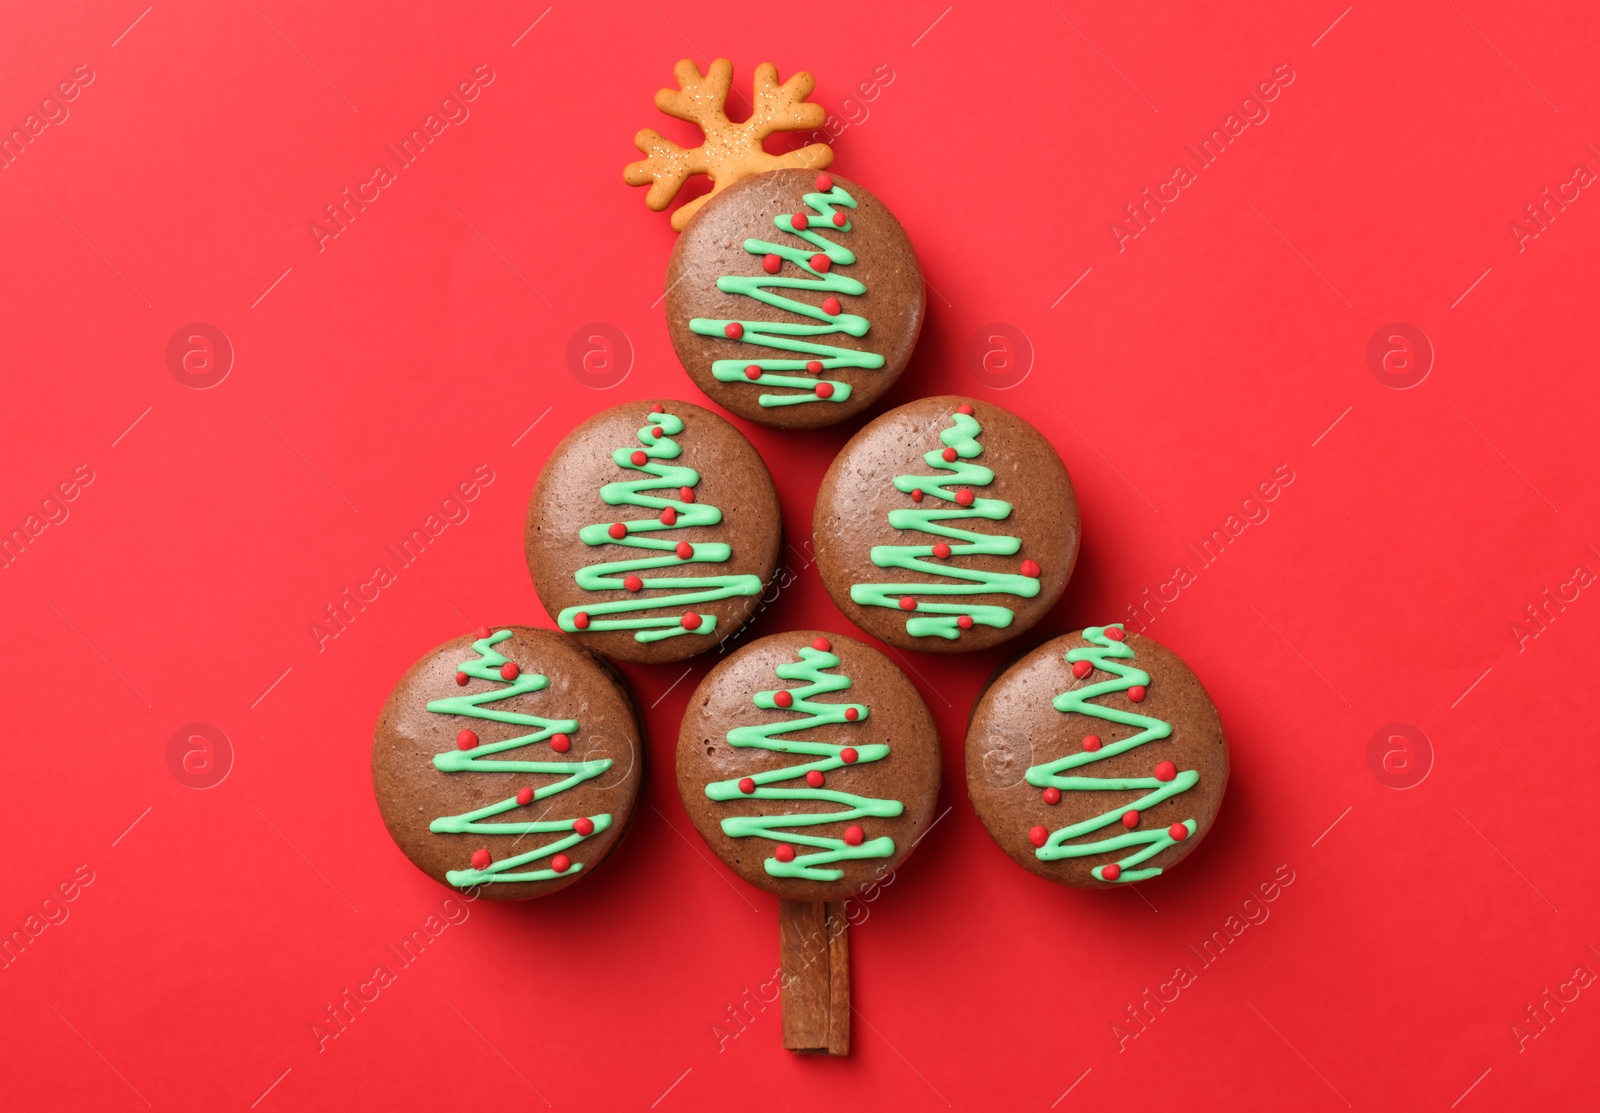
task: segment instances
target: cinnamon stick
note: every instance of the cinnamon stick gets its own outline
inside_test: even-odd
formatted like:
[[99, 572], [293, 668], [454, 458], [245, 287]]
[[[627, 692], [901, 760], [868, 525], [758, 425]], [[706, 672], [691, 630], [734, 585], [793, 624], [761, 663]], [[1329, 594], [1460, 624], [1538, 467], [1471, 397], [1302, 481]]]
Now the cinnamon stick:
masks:
[[797, 1052], [843, 1056], [849, 1053], [850, 1006], [849, 995], [848, 927], [843, 903], [819, 903], [779, 900], [782, 1013], [785, 1048]]

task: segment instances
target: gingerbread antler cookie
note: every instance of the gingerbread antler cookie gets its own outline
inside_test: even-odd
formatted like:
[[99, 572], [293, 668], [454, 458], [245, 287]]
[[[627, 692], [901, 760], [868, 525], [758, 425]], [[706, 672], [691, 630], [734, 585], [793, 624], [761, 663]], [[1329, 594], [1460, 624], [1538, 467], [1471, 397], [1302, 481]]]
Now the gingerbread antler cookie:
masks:
[[764, 139], [775, 132], [819, 129], [827, 118], [823, 106], [806, 102], [816, 83], [809, 73], [799, 72], [781, 84], [773, 63], [758, 64], [753, 76], [754, 107], [750, 119], [737, 124], [728, 119], [724, 108], [732, 80], [732, 63], [725, 59], [713, 61], [704, 75], [692, 60], [683, 59], [673, 69], [680, 89], [660, 89], [655, 97], [656, 108], [670, 116], [697, 124], [704, 134], [703, 145], [686, 150], [649, 127], [638, 132], [634, 144], [648, 157], [625, 167], [624, 180], [632, 186], [651, 185], [645, 202], [651, 211], [661, 211], [670, 205], [688, 178], [703, 173], [713, 180], [713, 191], [682, 206], [671, 218], [672, 227], [680, 232], [705, 202], [738, 179], [762, 172], [790, 168], [820, 170], [832, 163], [832, 148], [817, 142], [783, 155], [772, 155], [763, 148]]

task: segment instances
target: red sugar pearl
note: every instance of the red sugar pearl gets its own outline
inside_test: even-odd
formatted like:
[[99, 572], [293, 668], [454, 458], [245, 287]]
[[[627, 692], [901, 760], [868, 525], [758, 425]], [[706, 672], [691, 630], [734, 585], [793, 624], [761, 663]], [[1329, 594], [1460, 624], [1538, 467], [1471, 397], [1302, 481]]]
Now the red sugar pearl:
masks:
[[903, 610], [911, 611], [916, 609], [916, 601], [911, 596], [904, 596], [899, 601], [899, 607]]
[[473, 852], [471, 859], [471, 863], [474, 868], [480, 870], [486, 869], [492, 861], [491, 856], [488, 850], [483, 847]]
[[641, 578], [631, 574], [625, 577], [624, 584], [625, 589], [630, 592], [637, 592], [643, 589], [643, 583]]
[[738, 786], [741, 792], [747, 794], [751, 794], [755, 792], [757, 786], [754, 780], [748, 776], [739, 781]]
[[757, 364], [750, 364], [744, 370], [744, 374], [747, 379], [751, 381], [758, 380], [762, 374], [762, 370]]
[[844, 830], [843, 839], [848, 845], [855, 846], [861, 845], [864, 841], [865, 837], [863, 829], [858, 825], [851, 825]]
[[1025, 559], [1021, 564], [1020, 571], [1023, 576], [1036, 579], [1041, 575], [1041, 569], [1038, 563], [1030, 559]]
[[798, 230], [806, 230], [809, 225], [809, 217], [804, 213], [797, 213], [792, 215], [791, 219], [792, 227]]
[[1121, 822], [1124, 827], [1131, 829], [1138, 825], [1140, 818], [1138, 811], [1134, 810], [1129, 810], [1122, 815]]
[[957, 413], [971, 416], [974, 412], [973, 408], [970, 404], [964, 403], [957, 407]]
[[1174, 823], [1168, 828], [1168, 836], [1176, 841], [1183, 841], [1188, 837], [1189, 833], [1187, 826], [1182, 823]]
[[1099, 736], [1090, 734], [1084, 738], [1082, 744], [1084, 750], [1093, 752], [1099, 750], [1102, 745], [1102, 741]]
[[853, 722], [859, 720], [859, 712], [857, 708], [853, 707], [848, 707], [844, 712], [846, 720]]
[[693, 554], [693, 546], [687, 542], [680, 542], [676, 547], [676, 555], [681, 559], [689, 559]]
[[839, 315], [842, 311], [842, 306], [837, 297], [830, 296], [825, 298], [822, 307], [823, 311], [828, 315], [833, 316]]
[[811, 770], [806, 773], [805, 779], [808, 785], [813, 788], [819, 788], [823, 786], [825, 779], [823, 774], [817, 770]]
[[952, 552], [951, 547], [946, 543], [942, 541], [935, 543], [932, 548], [932, 555], [940, 559], [948, 558]]
[[858, 760], [859, 756], [858, 752], [852, 747], [846, 747], [841, 750], [839, 757], [845, 764], [853, 764]]
[[664, 407], [659, 403], [652, 403], [650, 412], [659, 414], [664, 412]]
[[677, 513], [674, 507], [666, 507], [661, 512], [659, 519], [662, 525], [668, 526], [675, 525], [677, 518]]
[[815, 187], [818, 192], [830, 192], [833, 187], [833, 180], [829, 174], [825, 173], [819, 173], [815, 180]]
[[514, 662], [507, 662], [501, 666], [500, 673], [501, 677], [507, 681], [515, 680], [518, 676], [520, 671], [518, 665]]
[[809, 261], [812, 268], [817, 271], [823, 273], [828, 272], [831, 266], [831, 259], [825, 254], [819, 253], [813, 255]]
[[1160, 761], [1154, 768], [1154, 776], [1158, 781], [1169, 782], [1175, 779], [1177, 772], [1175, 764], [1170, 761]]
[[825, 382], [816, 384], [815, 393], [818, 398], [824, 399], [831, 398], [835, 392], [833, 384]]
[[524, 806], [528, 805], [533, 801], [534, 793], [531, 787], [526, 786], [518, 790], [516, 798], [518, 804]]
[[557, 873], [565, 873], [571, 866], [571, 860], [568, 855], [561, 853], [557, 853], [551, 860], [551, 869]]
[[792, 693], [786, 690], [779, 690], [774, 693], [773, 701], [776, 706], [782, 708], [788, 708], [792, 706], [794, 701]]
[[778, 273], [781, 268], [782, 262], [779, 256], [775, 254], [766, 254], [763, 259], [763, 268], [766, 273], [770, 275], [774, 275]]
[[823, 637], [818, 637], [811, 643], [813, 648], [822, 652], [827, 652], [831, 650], [831, 644], [829, 640]]
[[455, 681], [458, 686], [465, 686], [468, 682], [468, 676], [463, 672], [458, 671], [455, 675]]
[[607, 531], [609, 536], [614, 539], [621, 539], [625, 537], [628, 531], [625, 524], [618, 522], [610, 525]]
[[470, 729], [462, 729], [457, 736], [456, 743], [458, 750], [464, 751], [472, 749], [479, 745], [479, 736]]
[[1061, 799], [1061, 791], [1057, 788], [1053, 786], [1044, 789], [1042, 793], [1042, 797], [1045, 803], [1051, 805], [1055, 805], [1059, 803]]
[[1129, 688], [1127, 691], [1128, 698], [1133, 702], [1138, 703], [1144, 701], [1146, 694], [1146, 687], [1141, 685], [1136, 685]]
[[843, 228], [847, 222], [847, 216], [842, 212], [835, 212], [832, 217], [832, 222], [836, 227]]
[[679, 493], [679, 501], [689, 504], [695, 503], [695, 493], [692, 487], [685, 486], [680, 488]]
[[1123, 641], [1126, 635], [1123, 628], [1113, 626], [1105, 628], [1104, 635], [1109, 639], [1115, 641]]
[[952, 447], [947, 447], [942, 450], [941, 455], [942, 459], [947, 462], [954, 462], [958, 456], [956, 449]]
[[1115, 881], [1121, 876], [1121, 867], [1114, 863], [1101, 868], [1102, 880], [1109, 881]]
[[555, 752], [562, 753], [568, 752], [571, 748], [571, 739], [566, 733], [557, 733], [551, 737], [550, 742], [552, 748]]
[[960, 629], [971, 629], [974, 624], [972, 617], [968, 615], [961, 615], [957, 620], [957, 624]]
[[1071, 670], [1074, 676], [1079, 679], [1086, 677], [1089, 673], [1093, 671], [1093, 667], [1089, 661], [1081, 660], [1072, 663]]
[[487, 626], [480, 626], [477, 632], [479, 639], [486, 639], [491, 636], [491, 632]]
[[911, 498], [914, 502], [922, 502], [925, 496], [924, 492], [920, 489], [916, 489], [909, 493]]
[[574, 821], [573, 826], [574, 831], [578, 834], [586, 837], [594, 832], [595, 826], [592, 820], [586, 817], [580, 817]]
[[742, 325], [738, 322], [730, 322], [725, 326], [724, 331], [725, 336], [730, 339], [737, 340], [742, 338], [744, 330]]
[[587, 629], [590, 624], [590, 618], [587, 612], [577, 612], [573, 617], [572, 621], [575, 628], [579, 630]]
[[779, 844], [774, 851], [774, 856], [778, 861], [786, 863], [794, 860], [795, 856], [795, 850], [790, 844]]
[[1032, 827], [1029, 831], [1029, 838], [1031, 843], [1036, 847], [1043, 847], [1048, 840], [1049, 832], [1043, 825]]
[[646, 429], [646, 435], [653, 439], [659, 438], [662, 434], [662, 429], [658, 426], [652, 425]]
[[646, 453], [642, 450], [636, 450], [632, 452], [630, 459], [635, 466], [641, 466], [647, 463], [648, 457]]
[[806, 365], [806, 372], [813, 374], [820, 374], [823, 370], [823, 363], [819, 360], [809, 360]]
[[694, 630], [699, 628], [702, 624], [702, 620], [699, 614], [691, 612], [686, 614], [681, 618], [680, 623], [683, 628], [689, 630]]
[[976, 499], [971, 489], [963, 488], [957, 491], [955, 500], [957, 504], [963, 507], [970, 507]]

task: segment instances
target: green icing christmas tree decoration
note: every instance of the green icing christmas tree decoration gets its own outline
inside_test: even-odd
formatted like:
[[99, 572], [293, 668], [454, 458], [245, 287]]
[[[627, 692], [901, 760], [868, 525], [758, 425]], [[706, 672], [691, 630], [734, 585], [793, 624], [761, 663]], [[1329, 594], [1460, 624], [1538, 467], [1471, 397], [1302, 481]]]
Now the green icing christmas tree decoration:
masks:
[[[612, 758], [555, 761], [497, 760], [493, 756], [549, 740], [560, 753], [570, 747], [570, 736], [579, 730], [578, 720], [552, 720], [488, 706], [500, 701], [541, 691], [550, 683], [542, 674], [519, 671], [492, 647], [513, 636], [507, 629], [474, 641], [475, 659], [460, 664], [457, 675], [494, 682], [498, 687], [428, 702], [429, 712], [463, 716], [533, 728], [531, 733], [480, 746], [475, 733], [465, 729], [458, 737], [457, 749], [433, 756], [434, 767], [446, 773], [469, 771], [503, 774], [543, 774], [561, 778], [536, 789], [526, 785], [507, 799], [464, 814], [435, 819], [429, 826], [434, 833], [474, 833], [517, 836], [559, 834], [563, 837], [494, 863], [486, 849], [475, 851], [471, 868], [447, 871], [447, 882], [462, 889], [486, 883], [547, 881], [579, 871], [583, 865], [571, 862], [564, 852], [613, 824], [611, 814], [495, 823], [494, 817], [525, 808], [566, 791], [611, 769]], [[522, 868], [546, 859], [549, 863], [529, 869]]]
[[889, 511], [888, 523], [898, 530], [914, 530], [931, 536], [929, 542], [912, 545], [882, 545], [871, 548], [870, 559], [876, 567], [902, 569], [946, 579], [936, 583], [907, 582], [852, 585], [850, 596], [855, 603], [907, 611], [907, 634], [955, 639], [976, 624], [1002, 629], [1012, 623], [1014, 612], [1005, 606], [962, 602], [961, 597], [1000, 593], [1031, 599], [1039, 594], [1039, 565], [1024, 559], [1018, 573], [1003, 573], [961, 566], [957, 561], [968, 556], [1011, 556], [1020, 552], [1019, 538], [962, 529], [958, 524], [975, 520], [1004, 521], [1013, 512], [1010, 502], [979, 496], [973, 489], [987, 487], [996, 478], [992, 470], [976, 462], [984, 450], [978, 439], [983, 429], [965, 403], [952, 416], [952, 424], [939, 435], [945, 448], [928, 451], [923, 457], [928, 466], [946, 474], [926, 476], [896, 475], [893, 486], [911, 496], [916, 506]]
[[[683, 451], [673, 438], [684, 430], [683, 420], [656, 405], [638, 436], [639, 447], [617, 448], [611, 456], [618, 467], [641, 474], [641, 479], [605, 484], [599, 493], [606, 505], [635, 507], [648, 511], [653, 517], [588, 525], [579, 530], [579, 537], [587, 546], [616, 546], [643, 551], [647, 556], [592, 564], [575, 572], [576, 583], [586, 591], [626, 591], [625, 597], [567, 607], [557, 616], [557, 625], [566, 632], [632, 630], [637, 642], [646, 643], [689, 634], [711, 636], [716, 630], [716, 615], [682, 609], [735, 596], [756, 596], [762, 591], [761, 577], [751, 574], [704, 576], [652, 576], [651, 572], [697, 564], [724, 564], [732, 557], [728, 543], [674, 541], [671, 533], [692, 527], [718, 525], [723, 519], [719, 508], [697, 500], [694, 491], [701, 479], [697, 470], [674, 463]], [[633, 614], [667, 608], [682, 612], [651, 616]], [[643, 594], [665, 591], [673, 595]]]
[[[891, 857], [896, 847], [891, 836], [867, 838], [859, 820], [900, 816], [904, 809], [903, 802], [860, 796], [831, 786], [839, 771], [889, 757], [891, 747], [882, 743], [863, 743], [855, 747], [814, 741], [792, 735], [826, 725], [865, 722], [870, 712], [864, 705], [821, 701], [817, 697], [850, 690], [850, 678], [833, 672], [841, 662], [826, 639], [821, 638], [798, 650], [799, 660], [776, 666], [779, 680], [804, 682], [801, 686], [756, 693], [751, 700], [758, 709], [789, 711], [796, 717], [772, 723], [737, 727], [726, 735], [729, 744], [739, 748], [755, 748], [802, 757], [800, 764], [706, 785], [705, 793], [711, 800], [818, 801], [839, 805], [842, 810], [734, 817], [722, 820], [722, 831], [731, 838], [760, 837], [779, 843], [763, 866], [770, 876], [835, 882], [844, 875], [832, 862]], [[848, 822], [842, 838], [810, 833], [808, 827]], [[811, 849], [800, 854], [795, 847]]]

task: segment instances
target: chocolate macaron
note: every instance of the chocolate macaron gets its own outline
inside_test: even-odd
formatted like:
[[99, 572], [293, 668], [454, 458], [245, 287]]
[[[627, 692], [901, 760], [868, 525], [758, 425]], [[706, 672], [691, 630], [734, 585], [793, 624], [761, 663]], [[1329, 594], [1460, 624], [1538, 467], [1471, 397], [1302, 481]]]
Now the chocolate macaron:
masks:
[[472, 890], [489, 899], [517, 900], [546, 896], [588, 876], [613, 849], [632, 819], [644, 775], [642, 733], [629, 691], [612, 669], [559, 633], [522, 627], [504, 627], [452, 640], [428, 654], [405, 674], [386, 702], [376, 726], [372, 755], [373, 786], [386, 827], [402, 851], [424, 872], [454, 889]]
[[966, 744], [968, 792], [988, 832], [1013, 860], [1047, 879], [1078, 887], [1107, 887], [1156, 877], [1188, 856], [1211, 829], [1228, 780], [1228, 754], [1217, 710], [1192, 670], [1167, 647], [1117, 625], [1090, 628], [1055, 638], [1016, 660], [992, 681], [973, 709]]
[[850, 620], [893, 646], [935, 652], [983, 650], [1028, 630], [1057, 602], [1072, 572], [1079, 548], [1079, 518], [1074, 490], [1066, 469], [1051, 443], [1032, 425], [1000, 406], [954, 395], [920, 399], [884, 414], [860, 430], [842, 449], [825, 475], [815, 506], [813, 536], [819, 570], [830, 596]]

